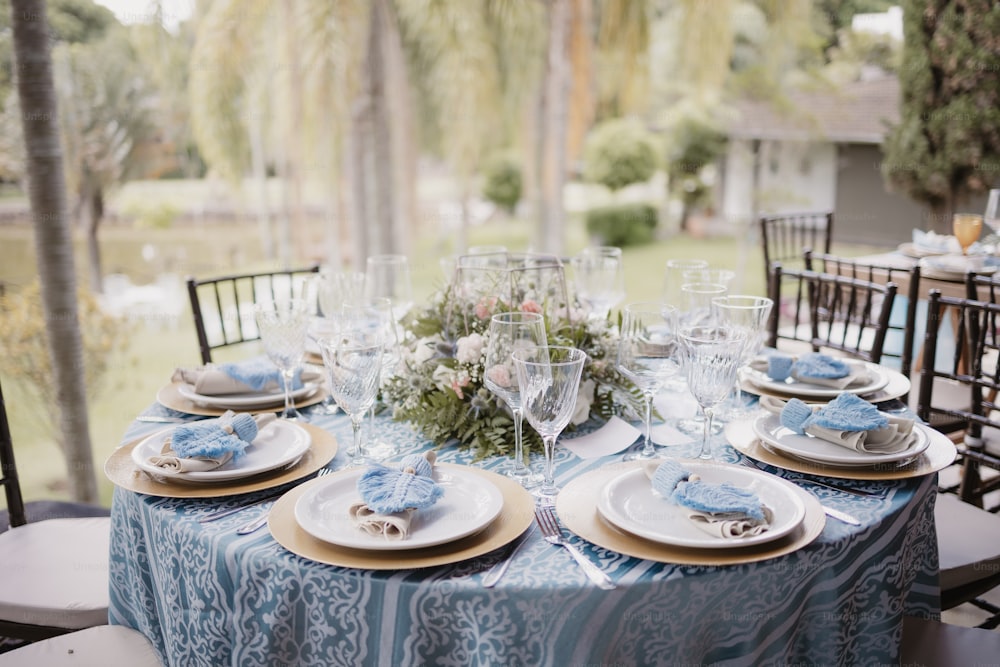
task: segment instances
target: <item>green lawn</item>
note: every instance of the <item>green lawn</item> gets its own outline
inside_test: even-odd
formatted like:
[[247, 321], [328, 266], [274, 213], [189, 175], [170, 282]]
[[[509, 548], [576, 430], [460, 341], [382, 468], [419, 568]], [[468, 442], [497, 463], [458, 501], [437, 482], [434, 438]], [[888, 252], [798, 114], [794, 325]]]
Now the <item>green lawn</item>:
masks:
[[[135, 415], [154, 401], [157, 390], [167, 382], [175, 366], [195, 364], [199, 357], [189, 311], [174, 319], [152, 318], [139, 322], [129, 346], [116, 352], [102, 390], [90, 399], [91, 433], [103, 502], [110, 502], [111, 486], [100, 472], [105, 459], [121, 441], [122, 434]], [[165, 270], [181, 276], [189, 274], [205, 275], [265, 266], [255, 239], [255, 228], [249, 225], [208, 225], [200, 227], [178, 226], [167, 229], [136, 229], [124, 226], [106, 226], [100, 234], [107, 271], [128, 274], [135, 283], [146, 283]], [[754, 234], [746, 235], [705, 238], [679, 234], [644, 246], [624, 249], [627, 301], [653, 300], [660, 295], [666, 260], [674, 258], [704, 258], [713, 266], [736, 269], [735, 292], [763, 294], [763, 269]], [[48, 435], [27, 410], [18, 410], [18, 405], [30, 399], [14, 385], [4, 387], [25, 495], [30, 499], [65, 496], [65, 476], [61, 456]], [[31, 230], [24, 226], [4, 226], [0, 228], [0, 282], [16, 285], [28, 283], [35, 275]], [[424, 298], [444, 282], [439, 258], [453, 252], [452, 241], [436, 233], [420, 233], [410, 254], [416, 298]], [[497, 221], [472, 227], [468, 241], [474, 245], [502, 244], [515, 251], [528, 248], [530, 235], [526, 222]], [[573, 216], [567, 230], [567, 252], [574, 253], [587, 242], [580, 220]], [[81, 272], [84, 258], [82, 239], [78, 239], [77, 266]]]

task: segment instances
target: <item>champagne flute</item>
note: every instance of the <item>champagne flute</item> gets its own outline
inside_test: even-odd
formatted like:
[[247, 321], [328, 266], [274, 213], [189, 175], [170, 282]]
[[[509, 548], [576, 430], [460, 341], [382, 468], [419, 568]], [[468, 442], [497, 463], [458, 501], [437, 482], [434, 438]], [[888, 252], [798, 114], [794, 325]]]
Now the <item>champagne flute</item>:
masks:
[[982, 230], [983, 220], [983, 216], [976, 214], [959, 213], [953, 216], [953, 232], [962, 249], [962, 255], [968, 255], [968, 248], [979, 239]]
[[513, 415], [515, 431], [515, 446], [513, 464], [507, 474], [526, 488], [537, 486], [542, 480], [540, 475], [532, 474], [529, 467], [524, 463], [522, 430], [523, 420], [523, 410], [520, 390], [512, 355], [519, 348], [545, 346], [546, 342], [545, 320], [541, 314], [528, 312], [508, 312], [494, 315], [491, 319], [484, 368], [484, 385], [509, 406]]
[[296, 409], [291, 397], [296, 371], [300, 369], [305, 352], [305, 344], [311, 316], [307, 308], [306, 302], [300, 299], [290, 299], [279, 301], [269, 301], [257, 304], [254, 308], [254, 316], [256, 325], [267, 356], [281, 371], [284, 396], [284, 407], [281, 417], [293, 421], [302, 419], [301, 414]]
[[705, 415], [699, 458], [711, 459], [710, 443], [715, 409], [728, 395], [734, 383], [746, 343], [746, 332], [716, 325], [684, 327], [679, 334], [683, 349], [689, 389]]
[[611, 308], [618, 304], [625, 297], [625, 288], [621, 248], [608, 246], [587, 247], [571, 260], [574, 271], [577, 296], [587, 309], [589, 317], [596, 319], [606, 319]]
[[378, 390], [383, 344], [379, 328], [371, 326], [371, 321], [345, 317], [332, 338], [324, 338], [320, 343], [324, 363], [330, 378], [331, 390], [339, 406], [351, 419], [353, 438], [353, 454], [349, 466], [364, 466], [369, 460], [362, 436], [362, 424], [365, 413], [373, 406]]
[[[717, 316], [717, 320], [720, 325], [746, 333], [746, 344], [741, 364], [743, 366], [750, 362], [758, 353], [763, 343], [766, 323], [773, 307], [773, 302], [770, 298], [746, 295], [728, 295], [726, 296], [713, 298], [712, 304]], [[750, 413], [742, 390], [737, 372], [737, 378], [734, 384], [733, 399], [725, 417], [732, 419], [747, 417]]]
[[625, 455], [624, 460], [640, 460], [658, 457], [650, 436], [652, 404], [655, 396], [663, 387], [668, 379], [678, 373], [679, 365], [676, 332], [677, 310], [674, 306], [659, 302], [640, 302], [627, 305], [624, 309], [621, 333], [618, 346], [616, 366], [642, 393], [645, 399], [644, 427], [644, 443], [642, 449]]
[[545, 465], [542, 485], [534, 492], [540, 504], [554, 504], [559, 491], [554, 480], [554, 450], [557, 438], [568, 423], [575, 409], [583, 367], [588, 357], [584, 352], [576, 348], [560, 346], [520, 348], [512, 353], [523, 403], [524, 415], [544, 441]]
[[396, 321], [400, 322], [413, 305], [414, 301], [408, 260], [405, 255], [395, 254], [387, 254], [367, 257], [365, 274], [364, 293], [365, 298], [388, 298], [392, 306], [393, 315]]

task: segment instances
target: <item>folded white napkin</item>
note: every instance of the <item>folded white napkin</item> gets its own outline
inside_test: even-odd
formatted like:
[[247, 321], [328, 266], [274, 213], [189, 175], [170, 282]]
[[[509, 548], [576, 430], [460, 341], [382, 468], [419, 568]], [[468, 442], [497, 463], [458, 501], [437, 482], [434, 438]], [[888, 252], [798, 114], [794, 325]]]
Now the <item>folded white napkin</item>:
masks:
[[[205, 429], [207, 439], [213, 443], [204, 449], [212, 453], [182, 456], [175, 452], [173, 438], [177, 429], [170, 431], [165, 437], [159, 454], [149, 458], [148, 462], [166, 476], [192, 472], [204, 472], [213, 470], [228, 463], [249, 444], [253, 442], [261, 430], [276, 419], [276, 415], [269, 413], [252, 416], [252, 420], [256, 427], [251, 426], [249, 432], [241, 432], [232, 428], [226, 429], [226, 425], [231, 423], [236, 414], [227, 410], [220, 418], [196, 423], [197, 428]], [[230, 443], [220, 440], [217, 434], [210, 433], [219, 424], [219, 431], [231, 434]], [[196, 442], [186, 444], [189, 449], [198, 449]]]
[[404, 540], [409, 537], [411, 520], [417, 509], [409, 508], [399, 512], [385, 514], [373, 511], [362, 500], [352, 504], [349, 508], [349, 515], [354, 526], [375, 537], [381, 537], [390, 541], [397, 541]]

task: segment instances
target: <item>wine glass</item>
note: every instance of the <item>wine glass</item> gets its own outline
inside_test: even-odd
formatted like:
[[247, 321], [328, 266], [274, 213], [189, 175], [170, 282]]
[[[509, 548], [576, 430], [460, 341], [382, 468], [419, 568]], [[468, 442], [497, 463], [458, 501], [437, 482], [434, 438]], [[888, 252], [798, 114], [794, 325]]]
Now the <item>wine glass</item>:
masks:
[[587, 247], [570, 261], [574, 271], [577, 297], [587, 308], [589, 317], [596, 319], [606, 319], [611, 308], [618, 304], [625, 297], [625, 290], [622, 260], [622, 252], [620, 248], [608, 246]]
[[681, 304], [679, 308], [679, 321], [684, 326], [709, 325], [713, 316], [712, 301], [715, 297], [725, 296], [728, 292], [728, 288], [725, 284], [695, 282], [697, 283], [685, 283], [681, 288]]
[[976, 214], [960, 213], [953, 216], [953, 232], [962, 249], [962, 255], [968, 255], [968, 248], [979, 239], [982, 230], [983, 220], [983, 216]]
[[681, 288], [685, 281], [683, 276], [686, 271], [708, 269], [709, 263], [703, 259], [673, 259], [667, 261], [666, 266], [662, 299], [666, 303], [679, 307], [681, 303]]
[[645, 427], [643, 448], [625, 455], [624, 460], [652, 459], [658, 457], [650, 436], [652, 404], [655, 396], [663, 387], [667, 380], [678, 373], [679, 363], [676, 334], [677, 310], [674, 306], [659, 302], [640, 302], [626, 305], [624, 309], [621, 332], [618, 345], [616, 366], [642, 393], [645, 399], [644, 423]]
[[722, 285], [729, 289], [735, 277], [735, 271], [727, 269], [711, 268], [701, 268], [699, 269], [689, 269], [682, 271], [682, 284], [701, 283], [706, 284], [715, 284]]
[[300, 368], [305, 352], [305, 345], [311, 317], [305, 301], [298, 299], [279, 300], [255, 304], [254, 315], [256, 325], [267, 356], [281, 371], [284, 396], [284, 407], [281, 417], [288, 420], [299, 420], [303, 418], [295, 407], [291, 397], [296, 371]]
[[1000, 189], [990, 189], [987, 204], [984, 216], [984, 222], [990, 227], [994, 234], [1000, 234]]
[[[395, 373], [400, 359], [400, 337], [389, 299], [385, 298], [359, 299], [354, 302], [345, 302], [342, 306], [341, 321], [357, 323], [378, 335], [384, 345], [380, 364], [379, 387], [390, 380]], [[384, 460], [393, 456], [398, 452], [398, 447], [393, 443], [378, 439], [375, 423], [374, 403], [369, 412], [369, 433], [366, 451], [368, 458], [375, 460]]]
[[683, 327], [679, 333], [684, 353], [684, 363], [687, 375], [689, 389], [705, 415], [699, 458], [711, 459], [710, 443], [715, 409], [728, 395], [735, 381], [738, 368], [742, 360], [746, 341], [746, 332], [717, 325]]
[[[746, 343], [741, 365], [746, 365], [759, 351], [763, 343], [766, 323], [773, 307], [773, 302], [770, 298], [746, 295], [728, 295], [712, 299], [712, 304], [717, 316], [717, 321], [721, 326], [742, 331], [746, 334]], [[734, 383], [733, 398], [726, 416], [731, 419], [746, 417], [750, 413], [738, 377]]]
[[[365, 274], [358, 272], [333, 270], [329, 268], [322, 268], [316, 278], [316, 298], [320, 313], [312, 320], [308, 335], [314, 342], [329, 336], [335, 331], [336, 325], [335, 318], [339, 315], [344, 302], [357, 300], [363, 295]], [[329, 377], [327, 373], [327, 394], [321, 405], [321, 410], [327, 414], [336, 414], [338, 409], [329, 387]]]
[[393, 254], [371, 256], [367, 258], [364, 287], [364, 297], [369, 298], [388, 298], [392, 306], [393, 316], [398, 323], [412, 307], [414, 302], [408, 260], [405, 255]]
[[362, 424], [365, 413], [373, 406], [378, 391], [383, 345], [380, 328], [369, 320], [350, 317], [342, 318], [337, 331], [332, 338], [324, 338], [320, 343], [324, 364], [330, 379], [331, 391], [340, 407], [351, 419], [353, 435], [353, 454], [349, 466], [359, 466], [366, 464], [369, 459], [362, 439]]
[[512, 353], [517, 375], [525, 417], [542, 438], [544, 444], [545, 460], [543, 482], [534, 492], [540, 504], [553, 504], [559, 491], [554, 480], [554, 448], [558, 436], [568, 423], [575, 409], [583, 367], [588, 356], [577, 348], [560, 346], [519, 348]]
[[513, 351], [525, 347], [537, 347], [546, 345], [546, 333], [542, 314], [527, 312], [508, 312], [494, 315], [491, 319], [484, 368], [484, 385], [508, 405], [513, 415], [515, 430], [515, 447], [512, 467], [507, 474], [526, 488], [536, 486], [542, 481], [540, 475], [533, 475], [524, 462], [522, 433], [523, 411], [520, 390], [512, 357]]

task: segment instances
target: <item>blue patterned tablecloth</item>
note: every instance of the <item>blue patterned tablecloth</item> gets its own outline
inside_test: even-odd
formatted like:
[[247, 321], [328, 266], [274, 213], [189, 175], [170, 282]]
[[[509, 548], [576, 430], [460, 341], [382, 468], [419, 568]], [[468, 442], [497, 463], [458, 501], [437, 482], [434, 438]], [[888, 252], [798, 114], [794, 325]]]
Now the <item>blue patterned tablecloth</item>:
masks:
[[[829, 518], [819, 539], [794, 554], [748, 565], [715, 567], [662, 564], [623, 556], [574, 538], [575, 543], [617, 581], [617, 590], [605, 591], [594, 588], [564, 550], [548, 545], [535, 531], [495, 589], [482, 588], [482, 578], [501, 552], [449, 566], [394, 572], [373, 572], [318, 564], [284, 550], [265, 530], [239, 537], [234, 529], [265, 510], [263, 506], [203, 525], [195, 520], [225, 503], [238, 504], [240, 499], [190, 500], [159, 498], [116, 489], [112, 509], [110, 622], [137, 628], [155, 644], [166, 664], [174, 666], [391, 665], [826, 665], [894, 664], [897, 660], [903, 614], [931, 617], [938, 615], [937, 556], [933, 511], [936, 475], [902, 481], [852, 483], [880, 494], [869, 499], [818, 489], [825, 504], [850, 512], [863, 522], [856, 528]], [[583, 460], [557, 446], [557, 480], [562, 483], [619, 457]], [[312, 411], [310, 420], [335, 434], [342, 446], [330, 468], [344, 466], [350, 437], [349, 420]], [[401, 444], [403, 454], [429, 446], [406, 425], [382, 419], [377, 424], [380, 436]], [[163, 426], [136, 422], [124, 436], [127, 442]], [[469, 455], [451, 448], [439, 452], [439, 461], [470, 463]], [[735, 462], [739, 454], [720, 439], [715, 446], [717, 458]], [[474, 464], [499, 471], [507, 461], [492, 460]]]

